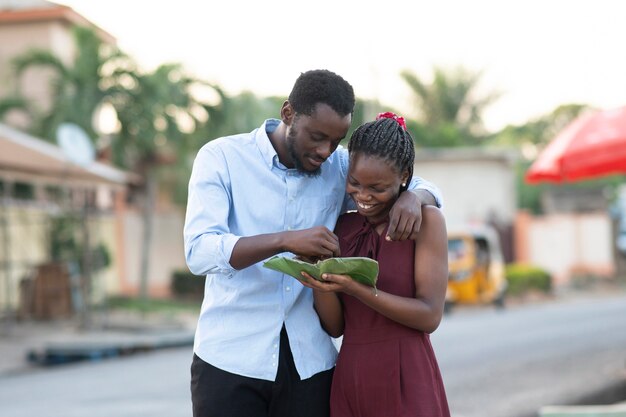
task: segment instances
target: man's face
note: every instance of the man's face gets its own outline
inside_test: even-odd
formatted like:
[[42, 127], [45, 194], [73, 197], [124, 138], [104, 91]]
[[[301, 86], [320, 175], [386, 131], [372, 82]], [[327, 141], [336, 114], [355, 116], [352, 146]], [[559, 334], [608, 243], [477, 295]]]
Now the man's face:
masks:
[[287, 148], [293, 167], [306, 174], [318, 175], [322, 164], [336, 149], [342, 139], [346, 136], [351, 124], [351, 115], [342, 116], [338, 114], [329, 106], [325, 104], [318, 104], [311, 116], [300, 114], [295, 115], [288, 130], [286, 141]]

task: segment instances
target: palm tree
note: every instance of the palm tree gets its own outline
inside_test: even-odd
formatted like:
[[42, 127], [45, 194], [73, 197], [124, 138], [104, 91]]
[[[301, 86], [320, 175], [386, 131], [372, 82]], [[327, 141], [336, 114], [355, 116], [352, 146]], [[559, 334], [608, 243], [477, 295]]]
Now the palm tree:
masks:
[[[158, 185], [159, 181], [183, 180], [178, 174], [180, 165], [186, 163], [191, 150], [195, 147], [193, 143], [194, 133], [208, 121], [210, 117], [219, 118], [221, 112], [213, 106], [196, 100], [193, 93], [194, 87], [206, 84], [194, 78], [187, 76], [180, 64], [166, 64], [159, 66], [154, 72], [142, 74], [132, 69], [125, 72], [126, 79], [125, 86], [119, 85], [111, 89], [110, 102], [116, 110], [120, 125], [120, 131], [115, 136], [112, 143], [114, 160], [116, 164], [138, 173], [143, 180], [140, 190], [143, 195], [143, 213], [144, 231], [140, 275], [140, 296], [146, 300], [148, 292], [149, 260], [150, 246], [153, 230], [152, 221]], [[217, 93], [221, 96], [221, 90], [216, 88]], [[186, 187], [179, 183], [177, 187]]]
[[461, 68], [447, 71], [436, 67], [433, 71], [433, 79], [431, 83], [426, 83], [413, 73], [407, 70], [400, 73], [402, 77], [414, 93], [418, 115], [417, 119], [423, 126], [416, 136], [416, 140], [425, 135], [434, 135], [430, 144], [435, 146], [448, 145], [463, 145], [480, 143], [485, 134], [482, 119], [483, 110], [498, 98], [498, 94], [494, 93], [480, 97], [476, 96], [475, 90], [481, 77], [481, 73], [473, 73]]
[[[524, 179], [525, 173], [540, 150], [545, 146], [562, 130], [572, 121], [589, 108], [587, 105], [571, 103], [558, 106], [551, 112], [532, 119], [520, 125], [509, 125], [490, 137], [488, 144], [492, 146], [500, 146], [515, 147], [521, 150], [521, 154], [525, 158], [520, 158], [516, 163], [516, 176], [518, 200], [519, 207], [529, 210], [534, 213], [542, 213], [542, 207], [541, 198], [546, 189], [551, 189], [552, 185], [545, 184], [533, 185], [527, 184]], [[594, 186], [595, 183], [583, 182], [576, 186]], [[604, 180], [606, 185], [610, 184], [609, 180]]]
[[[51, 105], [49, 109], [42, 108], [35, 102], [23, 96], [19, 88], [20, 83], [16, 81], [16, 95], [3, 99], [0, 103], [0, 117], [11, 111], [18, 109], [27, 114], [30, 123], [29, 132], [50, 141], [54, 141], [58, 126], [62, 123], [69, 122], [80, 126], [94, 143], [97, 137], [92, 123], [95, 110], [99, 107], [108, 94], [106, 86], [108, 78], [114, 75], [115, 62], [129, 59], [114, 47], [107, 48], [92, 29], [77, 26], [72, 29], [76, 44], [76, 54], [74, 60], [68, 65], [50, 51], [41, 49], [32, 49], [12, 60], [17, 81], [31, 68], [42, 68], [51, 71]], [[88, 238], [89, 234], [87, 218], [88, 207], [84, 206], [81, 219], [75, 226], [81, 227], [83, 232], [82, 249], [73, 251], [74, 260], [81, 261], [83, 296], [88, 298], [91, 285], [91, 274], [93, 265], [90, 258], [91, 245]], [[89, 307], [86, 299], [81, 313], [81, 325], [87, 325], [89, 321]]]
[[33, 49], [15, 58], [13, 62], [18, 80], [28, 69], [35, 67], [51, 69], [52, 73], [52, 95], [51, 100], [53, 104], [50, 109], [37, 108], [35, 103], [21, 104], [21, 108], [28, 111], [34, 124], [30, 130], [36, 135], [52, 141], [55, 137], [56, 129], [61, 123], [68, 122], [74, 123], [81, 127], [93, 141], [97, 137], [92, 121], [95, 110], [109, 94], [105, 85], [111, 84], [110, 78], [114, 76], [115, 63], [130, 59], [114, 47], [105, 47], [100, 39], [92, 29], [77, 26], [73, 28], [76, 44], [77, 54], [71, 65], [67, 65], [50, 51], [38, 49]]
[[563, 129], [583, 112], [590, 107], [586, 105], [573, 103], [559, 106], [549, 113], [530, 120], [523, 124], [517, 125], [509, 125], [493, 135], [490, 139], [490, 144], [516, 146], [529, 148], [531, 147], [540, 148], [546, 145]]
[[95, 33], [89, 29], [78, 27], [74, 29], [77, 54], [71, 65], [67, 65], [49, 51], [32, 50], [14, 60], [17, 77], [33, 66], [51, 69], [53, 73], [51, 108], [43, 111], [20, 100], [6, 101], [5, 112], [15, 108], [28, 108], [35, 122], [32, 132], [53, 141], [59, 123], [72, 122], [83, 128], [94, 143], [98, 137], [93, 125], [94, 117], [103, 104], [109, 104], [116, 110], [120, 131], [112, 135], [113, 162], [117, 165], [139, 174], [143, 181], [139, 191], [144, 197], [143, 219], [144, 223], [144, 233], [141, 263], [141, 296], [146, 297], [153, 209], [159, 177], [172, 175], [164, 164], [187, 160], [185, 153], [193, 147], [190, 140], [192, 132], [207, 121], [210, 113], [213, 118], [219, 119], [220, 110], [193, 100], [191, 89], [198, 81], [186, 76], [178, 64], [163, 65], [150, 73], [141, 73], [132, 59], [115, 48], [106, 49]]
[[29, 112], [29, 108], [27, 100], [19, 96], [10, 96], [4, 98], [0, 100], [0, 120], [4, 118], [9, 112], [16, 110], [20, 110], [27, 113]]

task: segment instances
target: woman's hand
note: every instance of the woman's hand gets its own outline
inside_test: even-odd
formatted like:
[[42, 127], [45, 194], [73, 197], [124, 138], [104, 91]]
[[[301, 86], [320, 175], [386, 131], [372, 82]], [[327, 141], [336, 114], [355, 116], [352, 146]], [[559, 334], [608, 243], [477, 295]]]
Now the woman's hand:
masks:
[[343, 292], [347, 294], [353, 294], [354, 291], [357, 285], [363, 285], [356, 282], [350, 277], [347, 275], [332, 274], [326, 273], [322, 275], [322, 281], [317, 280], [304, 271], [302, 273], [302, 282], [304, 286], [308, 287], [321, 292]]
[[[314, 307], [319, 317], [323, 328], [331, 337], [338, 337], [343, 334], [344, 326], [343, 310], [337, 292], [342, 291], [342, 285], [332, 281], [326, 281], [322, 282], [317, 280], [305, 272], [302, 272], [302, 277], [301, 281], [305, 287], [313, 288]], [[350, 280], [348, 276], [339, 276]]]

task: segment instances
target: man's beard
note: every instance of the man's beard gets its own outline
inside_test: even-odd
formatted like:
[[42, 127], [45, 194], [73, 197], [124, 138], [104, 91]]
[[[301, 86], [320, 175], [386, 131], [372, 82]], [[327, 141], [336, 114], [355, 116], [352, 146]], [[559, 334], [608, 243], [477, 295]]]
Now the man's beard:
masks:
[[288, 134], [286, 143], [288, 152], [293, 162], [294, 166], [299, 172], [311, 177], [318, 177], [321, 173], [321, 166], [313, 171], [306, 170], [299, 156], [295, 147], [296, 135], [297, 132], [294, 125]]

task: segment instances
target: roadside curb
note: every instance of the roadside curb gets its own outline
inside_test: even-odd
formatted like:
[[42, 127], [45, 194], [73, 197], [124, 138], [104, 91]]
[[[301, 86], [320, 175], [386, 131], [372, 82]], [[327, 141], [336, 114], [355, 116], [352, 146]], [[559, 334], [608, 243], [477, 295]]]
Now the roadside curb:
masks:
[[49, 342], [42, 348], [29, 349], [26, 353], [27, 360], [34, 365], [49, 366], [88, 360], [93, 361], [151, 351], [159, 349], [188, 346], [193, 346], [194, 332], [184, 330], [175, 332], [170, 331], [156, 334], [108, 334], [104, 335], [96, 333], [86, 334], [81, 337], [59, 342]]
[[0, 338], [0, 377], [38, 371], [62, 365], [86, 361], [99, 361], [162, 349], [193, 346], [195, 323], [189, 320], [177, 321], [151, 318], [145, 319], [134, 317], [117, 317], [100, 324], [95, 323], [88, 328], [83, 329], [72, 319], [49, 321], [19, 321], [4, 325]]

